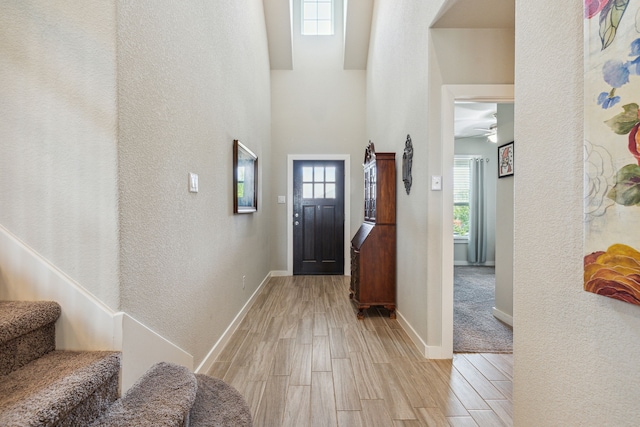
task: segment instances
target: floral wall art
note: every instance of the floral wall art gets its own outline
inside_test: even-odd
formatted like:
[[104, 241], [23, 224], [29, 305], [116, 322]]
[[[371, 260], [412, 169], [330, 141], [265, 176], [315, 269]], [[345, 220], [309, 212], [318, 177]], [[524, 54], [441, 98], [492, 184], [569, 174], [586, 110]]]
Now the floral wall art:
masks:
[[640, 0], [585, 0], [584, 20], [585, 26], [585, 204], [585, 234], [584, 287], [586, 291], [640, 305], [640, 135], [638, 131], [640, 127]]

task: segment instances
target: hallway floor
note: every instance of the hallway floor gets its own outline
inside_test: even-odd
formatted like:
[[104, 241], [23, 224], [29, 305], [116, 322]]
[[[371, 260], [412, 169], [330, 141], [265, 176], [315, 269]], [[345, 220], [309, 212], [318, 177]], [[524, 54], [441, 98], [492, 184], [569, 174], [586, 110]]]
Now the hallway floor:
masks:
[[513, 359], [511, 354], [456, 354], [453, 360], [425, 360], [396, 321], [389, 319], [387, 310], [371, 308], [363, 320], [358, 321], [348, 296], [349, 278], [344, 276], [296, 276], [271, 278], [208, 374], [223, 379], [238, 389], [246, 397], [257, 426], [512, 426], [512, 383]]

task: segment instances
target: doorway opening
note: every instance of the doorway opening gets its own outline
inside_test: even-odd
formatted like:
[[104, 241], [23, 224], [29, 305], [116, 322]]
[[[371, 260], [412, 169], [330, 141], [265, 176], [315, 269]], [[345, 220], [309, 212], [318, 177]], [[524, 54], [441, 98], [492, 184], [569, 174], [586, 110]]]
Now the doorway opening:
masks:
[[[512, 352], [513, 346], [512, 326], [504, 323], [493, 314], [496, 309], [496, 245], [512, 245], [512, 236], [501, 233], [500, 237], [507, 240], [497, 240], [496, 223], [498, 205], [505, 211], [505, 203], [513, 204], [512, 199], [505, 194], [497, 194], [497, 169], [498, 158], [497, 147], [506, 141], [513, 141], [513, 103], [477, 102], [455, 102], [453, 198], [454, 292], [453, 352]], [[504, 265], [498, 276], [503, 280]]]
[[[442, 234], [442, 304], [441, 355], [444, 359], [453, 357], [454, 284], [454, 217], [453, 208], [454, 204], [453, 181], [455, 150], [455, 102], [472, 102], [513, 103], [514, 99], [513, 85], [444, 85], [442, 89], [442, 140], [441, 145], [442, 153], [443, 190], [442, 217], [443, 221]], [[512, 310], [512, 282], [509, 295], [502, 297], [510, 300], [509, 307]], [[493, 162], [494, 168], [488, 167], [487, 173], [497, 172], [497, 162]], [[512, 272], [513, 261], [503, 261]], [[513, 239], [510, 243], [512, 254], [513, 244]], [[511, 202], [511, 211], [513, 208], [513, 202]], [[511, 231], [513, 227], [511, 223]]]
[[[350, 241], [350, 155], [336, 154], [338, 155], [288, 155], [287, 192], [287, 274], [343, 274], [350, 271], [350, 259], [349, 255]], [[328, 260], [322, 261], [322, 254], [319, 259], [311, 256], [312, 252], [317, 256], [318, 240], [314, 239], [315, 244], [311, 245], [311, 240], [306, 239], [307, 251], [303, 256], [302, 269], [294, 268], [295, 258], [294, 240], [296, 239], [295, 222], [299, 221], [297, 227], [304, 226], [311, 227], [314, 221], [301, 222], [303, 211], [296, 210], [294, 181], [295, 181], [295, 165], [309, 164], [313, 168], [317, 166], [324, 168], [329, 167], [333, 164], [341, 165], [343, 169], [341, 181], [327, 181], [327, 169], [322, 170], [322, 180], [320, 180], [320, 170], [315, 175], [315, 169], [311, 169], [312, 175], [306, 182], [303, 176], [300, 184], [312, 184], [309, 188], [314, 189], [316, 184], [319, 192], [321, 185], [325, 190], [328, 184], [330, 190], [335, 183], [336, 193], [342, 193], [344, 202], [342, 213], [338, 215], [342, 222], [343, 228], [341, 248], [336, 248], [336, 254], [332, 258], [341, 257], [341, 260], [336, 261]], [[332, 200], [317, 201], [314, 192], [312, 197], [301, 197], [302, 202], [297, 209], [306, 209], [309, 219], [324, 220], [330, 216], [322, 214], [318, 215], [318, 211], [325, 213], [332, 211], [336, 212], [335, 208], [331, 207]], [[331, 265], [334, 271], [325, 271], [315, 272], [309, 269], [314, 265], [321, 270]], [[311, 205], [314, 205], [315, 219], [311, 214]], [[301, 241], [304, 249], [305, 239]], [[299, 191], [304, 191], [304, 186]], [[296, 212], [299, 217], [294, 217]]]

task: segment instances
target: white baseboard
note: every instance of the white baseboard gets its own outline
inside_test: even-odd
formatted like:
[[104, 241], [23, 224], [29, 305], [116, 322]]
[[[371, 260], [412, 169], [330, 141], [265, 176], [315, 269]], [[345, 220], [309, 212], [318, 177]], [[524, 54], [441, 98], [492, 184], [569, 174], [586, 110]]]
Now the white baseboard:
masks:
[[451, 359], [450, 355], [445, 354], [441, 346], [430, 346], [426, 344], [407, 320], [398, 310], [396, 310], [397, 320], [412, 341], [416, 346], [421, 354], [427, 359]]
[[289, 275], [287, 271], [285, 270], [275, 270], [270, 272], [270, 276], [273, 277], [280, 277], [287, 276]]
[[428, 351], [427, 352], [428, 347], [415, 330], [401, 313], [400, 311], [396, 310], [396, 314], [398, 322], [402, 328], [407, 334], [418, 350], [424, 357], [427, 357]]
[[493, 316], [505, 323], [513, 327], [513, 319], [512, 315], [510, 315], [494, 307], [493, 308]]
[[[233, 320], [222, 335], [214, 345], [207, 355], [194, 372], [206, 374], [211, 368], [216, 359], [222, 351], [254, 303], [257, 297], [262, 291], [265, 285], [272, 276], [285, 276], [288, 274], [272, 274], [275, 272], [269, 272], [258, 287]], [[274, 273], [282, 273], [277, 271]]]
[[484, 263], [480, 264], [476, 263], [469, 263], [468, 261], [454, 260], [454, 266], [495, 266], [495, 261], [488, 261]]

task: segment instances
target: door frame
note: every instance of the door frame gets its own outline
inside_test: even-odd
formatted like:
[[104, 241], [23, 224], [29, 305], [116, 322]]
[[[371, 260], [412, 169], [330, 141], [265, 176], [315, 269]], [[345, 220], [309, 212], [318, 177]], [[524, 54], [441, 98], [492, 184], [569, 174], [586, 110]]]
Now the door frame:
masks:
[[441, 96], [441, 143], [443, 183], [442, 200], [442, 244], [441, 296], [442, 300], [441, 339], [440, 358], [453, 358], [453, 306], [454, 302], [453, 281], [454, 255], [453, 222], [453, 183], [455, 104], [456, 101], [487, 102], [507, 103], [514, 102], [514, 85], [510, 84], [502, 85], [443, 85]]
[[350, 213], [350, 183], [351, 179], [350, 164], [350, 154], [291, 154], [287, 156], [287, 200], [286, 204], [287, 214], [287, 275], [293, 276], [293, 165], [294, 161], [320, 161], [324, 160], [331, 161], [344, 161], [344, 222], [344, 275], [350, 275]]

